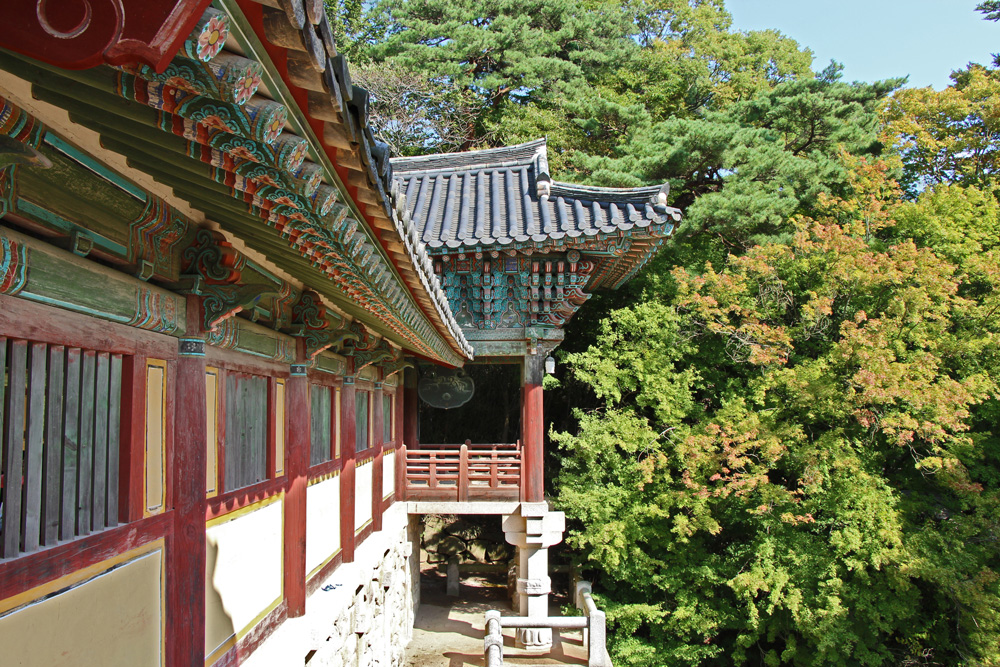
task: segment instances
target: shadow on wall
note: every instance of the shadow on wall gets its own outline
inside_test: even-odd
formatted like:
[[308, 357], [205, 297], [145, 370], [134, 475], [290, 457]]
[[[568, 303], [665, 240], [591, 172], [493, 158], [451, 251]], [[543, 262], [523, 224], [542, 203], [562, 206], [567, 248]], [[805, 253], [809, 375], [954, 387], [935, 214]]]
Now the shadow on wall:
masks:
[[236, 641], [236, 632], [232, 618], [226, 608], [215, 581], [219, 548], [217, 539], [210, 535], [206, 537], [206, 582], [205, 593], [206, 624], [205, 635], [205, 653], [207, 658], [217, 653], [221, 654], [228, 650]]

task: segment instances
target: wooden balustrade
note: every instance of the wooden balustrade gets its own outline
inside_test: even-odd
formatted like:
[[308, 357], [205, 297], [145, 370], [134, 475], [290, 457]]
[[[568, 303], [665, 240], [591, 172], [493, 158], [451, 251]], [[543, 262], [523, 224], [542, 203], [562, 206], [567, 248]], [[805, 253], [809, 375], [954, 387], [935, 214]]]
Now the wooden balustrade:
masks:
[[520, 500], [522, 464], [522, 451], [519, 443], [505, 444], [472, 444], [468, 441], [460, 445], [440, 445], [422, 446], [418, 449], [401, 448], [400, 455], [404, 464], [404, 492], [406, 500], [469, 501]]

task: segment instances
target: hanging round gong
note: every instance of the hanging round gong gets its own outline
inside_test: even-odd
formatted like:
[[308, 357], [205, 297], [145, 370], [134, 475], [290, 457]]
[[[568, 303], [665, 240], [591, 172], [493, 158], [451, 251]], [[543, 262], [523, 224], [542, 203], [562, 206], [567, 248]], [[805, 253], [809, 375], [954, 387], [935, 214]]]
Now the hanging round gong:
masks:
[[433, 407], [447, 409], [458, 407], [468, 402], [474, 394], [474, 380], [461, 368], [423, 367], [421, 371], [421, 377], [418, 383], [418, 395], [424, 402]]

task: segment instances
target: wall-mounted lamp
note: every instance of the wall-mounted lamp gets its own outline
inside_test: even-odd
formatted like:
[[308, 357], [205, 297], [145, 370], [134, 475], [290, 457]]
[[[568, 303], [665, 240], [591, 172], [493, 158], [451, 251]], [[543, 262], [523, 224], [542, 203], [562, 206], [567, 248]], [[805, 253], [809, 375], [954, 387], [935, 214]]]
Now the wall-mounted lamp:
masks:
[[552, 375], [555, 373], [556, 361], [554, 357], [550, 355], [546, 357], [544, 364], [545, 364], [545, 373], [548, 375]]

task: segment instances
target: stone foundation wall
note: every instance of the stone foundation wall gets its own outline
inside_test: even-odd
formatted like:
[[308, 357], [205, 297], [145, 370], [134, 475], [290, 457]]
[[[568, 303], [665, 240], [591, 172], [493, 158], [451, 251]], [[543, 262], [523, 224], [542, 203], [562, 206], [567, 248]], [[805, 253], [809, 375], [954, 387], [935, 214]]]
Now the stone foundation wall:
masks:
[[419, 551], [410, 540], [414, 530], [406, 514], [405, 503], [396, 503], [383, 517], [383, 530], [369, 536], [356, 550], [355, 561], [339, 566], [307, 600], [305, 617], [287, 620], [244, 664], [254, 667], [303, 664], [312, 667], [402, 667], [405, 663], [405, 648], [411, 638], [416, 606], [419, 601]]

